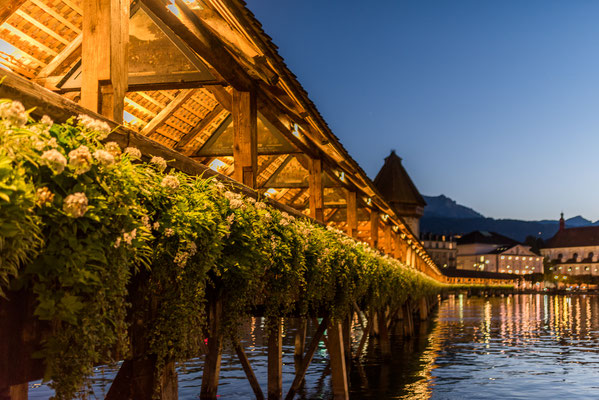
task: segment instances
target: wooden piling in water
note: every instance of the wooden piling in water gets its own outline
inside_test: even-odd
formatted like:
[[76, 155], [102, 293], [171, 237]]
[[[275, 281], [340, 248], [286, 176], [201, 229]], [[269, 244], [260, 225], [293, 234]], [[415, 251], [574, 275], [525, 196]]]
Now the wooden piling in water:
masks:
[[267, 398], [270, 400], [277, 400], [282, 398], [282, 326], [280, 318], [276, 318], [275, 326], [269, 327], [268, 332], [268, 383]]
[[343, 330], [340, 322], [334, 320], [330, 325], [328, 331], [329, 352], [331, 367], [331, 372], [333, 395], [334, 400], [344, 400], [349, 399], [349, 394], [346, 365], [345, 361], [344, 342], [342, 332]]

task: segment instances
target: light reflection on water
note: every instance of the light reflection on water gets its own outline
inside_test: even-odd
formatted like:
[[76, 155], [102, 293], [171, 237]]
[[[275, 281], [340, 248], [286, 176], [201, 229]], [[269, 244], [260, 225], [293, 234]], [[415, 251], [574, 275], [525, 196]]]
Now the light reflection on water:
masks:
[[[391, 359], [381, 361], [376, 341], [368, 344], [359, 363], [353, 363], [350, 372], [351, 399], [534, 399], [538, 398], [585, 399], [599, 399], [599, 298], [589, 295], [555, 296], [539, 294], [484, 298], [456, 296], [441, 303], [431, 322], [420, 325], [420, 335], [410, 339], [393, 337]], [[262, 388], [266, 390], [267, 364], [266, 340], [261, 319], [252, 319], [244, 328], [242, 342]], [[330, 399], [330, 370], [325, 345], [321, 342], [306, 376], [306, 383], [297, 399]], [[252, 392], [234, 352], [226, 350], [223, 354], [219, 392], [220, 398], [227, 399], [253, 398]], [[179, 393], [181, 399], [197, 399], [201, 388], [202, 358], [197, 358], [179, 367]], [[288, 319], [285, 323], [283, 381], [284, 391], [290, 386], [294, 376], [293, 342], [298, 322]], [[114, 376], [114, 369], [98, 368], [94, 380], [94, 398], [103, 398]], [[31, 399], [46, 399], [51, 392], [44, 384], [29, 390]], [[362, 334], [357, 328], [353, 333], [354, 352]], [[316, 328], [313, 322], [309, 324], [307, 342]]]

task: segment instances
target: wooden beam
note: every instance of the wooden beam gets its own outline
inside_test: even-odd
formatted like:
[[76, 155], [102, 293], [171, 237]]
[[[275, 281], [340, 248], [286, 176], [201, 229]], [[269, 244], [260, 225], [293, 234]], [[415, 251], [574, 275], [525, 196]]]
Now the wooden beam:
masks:
[[310, 217], [319, 221], [324, 222], [323, 206], [323, 196], [324, 198], [322, 177], [323, 173], [322, 168], [322, 160], [318, 158], [310, 158], [309, 167], [309, 201]]
[[396, 232], [393, 233], [394, 251], [394, 258], [401, 261], [402, 249], [402, 240], [400, 234]]
[[216, 101], [228, 111], [231, 112], [232, 108], [232, 95], [222, 86], [217, 85], [206, 87], [206, 89], [215, 97]]
[[251, 188], [256, 188], [257, 168], [257, 105], [255, 92], [244, 92], [233, 89], [232, 112], [234, 132], [234, 143], [233, 147], [234, 167], [233, 178]]
[[384, 252], [387, 254], [391, 255], [392, 253], [392, 236], [391, 238], [392, 231], [391, 227], [388, 223], [384, 223], [383, 226], [383, 244]]
[[331, 375], [333, 394], [333, 398], [336, 400], [345, 400], [349, 399], [349, 395], [346, 366], [345, 361], [345, 355], [341, 322], [333, 321], [328, 330], [328, 348], [330, 357], [331, 369]]
[[318, 326], [317, 330], [313, 336], [308, 346], [308, 349], [302, 360], [302, 364], [300, 369], [296, 373], [294, 380], [285, 398], [287, 400], [292, 400], [304, 379], [307, 370], [313, 358], [315, 352], [321, 339], [323, 338], [323, 335], [329, 324], [329, 318], [327, 315], [321, 322]]
[[234, 347], [238, 357], [241, 363], [247, 378], [253, 390], [257, 400], [264, 400], [264, 395], [259, 383], [249, 362], [249, 360], [244, 350], [239, 341], [234, 341]]
[[45, 25], [41, 23], [37, 20], [21, 10], [17, 9], [15, 13], [17, 15], [30, 23], [38, 29], [44, 32], [58, 41], [68, 46], [70, 42], [62, 36], [57, 33], [53, 30], [49, 28]]
[[276, 327], [270, 327], [268, 334], [268, 392], [267, 396], [269, 400], [277, 400], [282, 398], [282, 324], [280, 318], [276, 318]]
[[140, 133], [145, 136], [149, 136], [156, 131], [157, 128], [163, 123], [184, 103], [194, 94], [195, 90], [191, 89], [183, 90], [164, 108], [144, 127]]
[[370, 215], [370, 244], [373, 249], [378, 249], [378, 242], [379, 218], [379, 214], [377, 210], [372, 209]]
[[26, 42], [35, 47], [36, 47], [44, 52], [48, 53], [55, 57], [59, 53], [54, 50], [23, 32], [17, 28], [6, 22], [2, 26], [13, 34], [19, 37], [22, 41]]
[[129, 0], [83, 0], [83, 5], [82, 72], [81, 104], [93, 111], [98, 112], [119, 123], [123, 122], [124, 99], [127, 87], [128, 61], [127, 57], [129, 16]]
[[42, 68], [38, 74], [38, 78], [46, 78], [55, 75], [59, 67], [63, 63], [76, 52], [81, 52], [82, 44], [82, 39], [83, 35], [80, 34], [69, 44], [55, 57], [44, 67]]
[[17, 11], [26, 0], [7, 0], [0, 2], [0, 25], [4, 23], [9, 17]]
[[356, 191], [350, 190], [346, 190], [347, 216], [347, 235], [354, 238], [357, 234], [358, 227], [357, 204], [357, 195]]
[[207, 114], [200, 122], [181, 138], [177, 144], [176, 143], [175, 149], [181, 151], [207, 127], [213, 122], [215, 118], [219, 116], [224, 109], [220, 104], [217, 104], [214, 109]]
[[226, 49], [222, 41], [200, 21], [198, 17], [186, 7], [179, 9], [182, 11], [179, 16], [174, 15], [161, 0], [142, 0], [143, 4], [166, 25], [193, 50], [220, 73], [219, 74], [230, 84], [238, 90], [247, 90], [253, 87], [252, 81], [243, 68], [239, 65], [235, 59]]
[[[57, 12], [52, 8], [48, 6], [40, 0], [31, 0], [31, 2], [51, 16], [78, 34], [80, 34], [82, 31], [76, 26]], [[85, 7], [82, 8], [85, 10]], [[100, 0], [97, 1], [100, 2]]]

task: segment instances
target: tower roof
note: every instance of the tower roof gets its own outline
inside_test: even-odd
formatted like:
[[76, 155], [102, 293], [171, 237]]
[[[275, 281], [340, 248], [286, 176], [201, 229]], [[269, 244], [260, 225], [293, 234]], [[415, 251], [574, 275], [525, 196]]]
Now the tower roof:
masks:
[[401, 158], [397, 156], [393, 149], [390, 155], [385, 158], [385, 162], [374, 180], [374, 184], [383, 197], [390, 203], [395, 203], [420, 206], [424, 207], [426, 203], [401, 163]]

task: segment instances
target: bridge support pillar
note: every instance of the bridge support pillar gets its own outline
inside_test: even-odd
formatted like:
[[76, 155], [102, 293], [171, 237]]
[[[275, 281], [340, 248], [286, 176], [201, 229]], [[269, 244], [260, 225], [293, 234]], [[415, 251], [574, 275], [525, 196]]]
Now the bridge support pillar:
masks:
[[270, 400], [277, 400], [282, 398], [282, 326], [280, 318], [276, 318], [276, 323], [274, 327], [270, 326], [268, 330], [268, 393], [267, 398]]
[[341, 323], [337, 321], [333, 321], [330, 325], [328, 331], [328, 344], [331, 366], [333, 397], [336, 400], [344, 400], [349, 399], [349, 395], [347, 373], [345, 359], [344, 343]]

